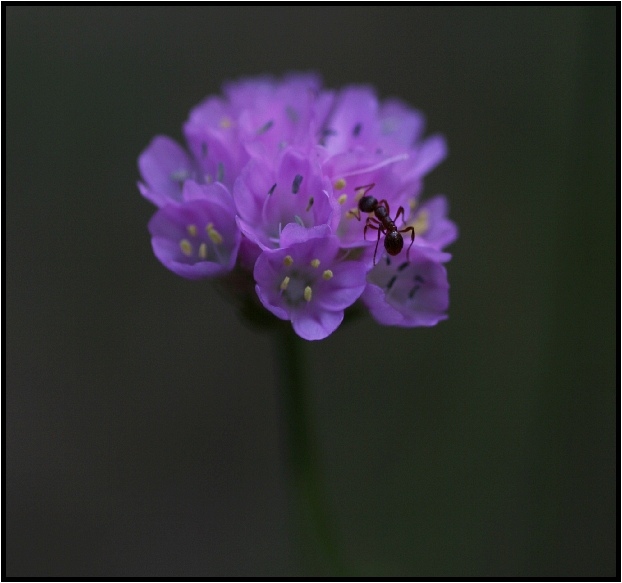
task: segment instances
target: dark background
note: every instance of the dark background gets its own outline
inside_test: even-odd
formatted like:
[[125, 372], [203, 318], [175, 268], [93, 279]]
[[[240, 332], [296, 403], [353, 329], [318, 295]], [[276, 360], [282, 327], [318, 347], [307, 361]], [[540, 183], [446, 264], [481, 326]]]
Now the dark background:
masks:
[[5, 416], [6, 574], [10, 576], [277, 576], [308, 572], [299, 566], [279, 416], [280, 406], [270, 339], [246, 328], [210, 283], [184, 281], [164, 269], [152, 255], [146, 224], [154, 209], [137, 191], [136, 158], [156, 133], [179, 138], [188, 110], [228, 79], [256, 73], [317, 70], [331, 88], [359, 81], [374, 84], [382, 97], [397, 95], [427, 113], [429, 131], [446, 134], [451, 155], [426, 181], [427, 194], [446, 193], [461, 234], [452, 249], [450, 319], [431, 329], [396, 330], [363, 319], [308, 347], [312, 411], [328, 492], [345, 555], [359, 574], [377, 576], [610, 576], [616, 573], [617, 468], [616, 311], [617, 12], [615, 7], [301, 7], [77, 8], [5, 6], [5, 143], [6, 373]]

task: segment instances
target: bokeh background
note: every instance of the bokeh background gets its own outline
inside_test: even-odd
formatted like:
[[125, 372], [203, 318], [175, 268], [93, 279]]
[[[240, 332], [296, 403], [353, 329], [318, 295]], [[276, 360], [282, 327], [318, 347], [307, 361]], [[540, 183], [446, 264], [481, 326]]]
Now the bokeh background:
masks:
[[6, 576], [282, 576], [316, 573], [299, 561], [280, 413], [280, 400], [271, 339], [247, 328], [209, 282], [187, 282], [166, 271], [152, 255], [146, 224], [154, 209], [136, 191], [136, 158], [156, 133], [181, 138], [181, 126], [191, 108], [227, 80], [257, 73], [316, 70], [330, 87], [371, 82], [382, 97], [397, 95], [427, 113], [429, 131], [445, 133], [451, 156], [427, 178], [426, 193], [447, 193], [462, 236], [452, 247], [450, 319], [431, 329], [384, 329], [366, 318], [346, 326], [325, 341], [309, 344], [310, 405], [329, 499], [345, 556], [357, 574], [376, 576], [611, 576], [616, 574], [617, 469], [616, 308], [617, 132], [616, 30], [620, 6], [580, 7], [42, 7], [5, 6], [5, 260], [6, 322], [5, 465]]

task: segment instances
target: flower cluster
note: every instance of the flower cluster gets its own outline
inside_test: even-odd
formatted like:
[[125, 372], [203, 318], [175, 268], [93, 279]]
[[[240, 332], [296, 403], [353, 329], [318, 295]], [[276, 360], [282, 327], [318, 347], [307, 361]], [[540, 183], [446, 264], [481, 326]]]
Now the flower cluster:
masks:
[[424, 120], [421, 114], [395, 99], [380, 102], [371, 87], [352, 86], [338, 91], [324, 90], [317, 76], [297, 73], [280, 80], [258, 77], [224, 85], [224, 97], [211, 96], [192, 110], [183, 128], [187, 149], [165, 136], [156, 136], [137, 160], [142, 179], [138, 186], [142, 195], [159, 207], [149, 224], [154, 254], [168, 269], [185, 278], [215, 278], [236, 283], [236, 294], [251, 297], [281, 320], [290, 320], [298, 336], [310, 340], [326, 338], [342, 323], [344, 311], [358, 300], [380, 324], [400, 326], [430, 326], [447, 317], [448, 285], [444, 264], [451, 256], [442, 250], [458, 236], [456, 226], [447, 217], [447, 202], [442, 195], [420, 202], [424, 176], [446, 156], [446, 143], [440, 135], [423, 138]]

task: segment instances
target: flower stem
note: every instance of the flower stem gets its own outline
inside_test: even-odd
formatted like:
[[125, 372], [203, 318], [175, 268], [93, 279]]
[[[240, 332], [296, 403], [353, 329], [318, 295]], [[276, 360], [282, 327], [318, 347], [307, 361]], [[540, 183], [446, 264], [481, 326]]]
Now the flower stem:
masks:
[[318, 458], [311, 432], [307, 404], [304, 352], [304, 341], [293, 332], [292, 327], [288, 324], [274, 331], [281, 378], [283, 406], [290, 467], [301, 518], [306, 532], [305, 548], [314, 544], [318, 547], [320, 558], [335, 575], [344, 575], [344, 568], [338, 553], [331, 527], [319, 477]]

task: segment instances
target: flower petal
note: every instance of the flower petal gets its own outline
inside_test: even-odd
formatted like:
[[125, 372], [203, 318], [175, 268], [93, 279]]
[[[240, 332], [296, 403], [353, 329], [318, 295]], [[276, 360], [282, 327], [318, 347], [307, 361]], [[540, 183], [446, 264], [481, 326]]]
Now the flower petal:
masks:
[[139, 184], [141, 194], [159, 207], [172, 202], [180, 201], [183, 182], [187, 179], [195, 177], [196, 171], [195, 166], [186, 152], [173, 140], [165, 136], [156, 136], [138, 158], [138, 165], [145, 184]]
[[295, 313], [292, 317], [292, 324], [295, 332], [302, 338], [306, 340], [320, 340], [326, 338], [336, 330], [343, 320], [344, 315], [343, 311], [337, 312], [321, 311], [303, 311]]

